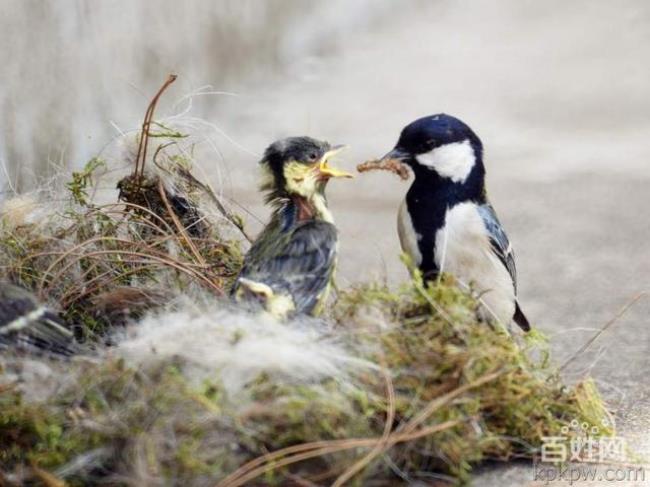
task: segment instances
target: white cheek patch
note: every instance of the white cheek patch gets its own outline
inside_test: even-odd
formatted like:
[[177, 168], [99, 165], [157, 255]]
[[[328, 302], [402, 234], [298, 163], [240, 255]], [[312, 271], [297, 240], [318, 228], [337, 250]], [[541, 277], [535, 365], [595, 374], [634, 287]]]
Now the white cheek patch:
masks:
[[417, 155], [416, 159], [418, 163], [430, 169], [435, 171], [442, 177], [448, 178], [457, 183], [462, 183], [466, 180], [475, 164], [475, 154], [472, 146], [469, 140], [464, 140], [466, 141], [447, 144], [434, 149], [426, 153]]

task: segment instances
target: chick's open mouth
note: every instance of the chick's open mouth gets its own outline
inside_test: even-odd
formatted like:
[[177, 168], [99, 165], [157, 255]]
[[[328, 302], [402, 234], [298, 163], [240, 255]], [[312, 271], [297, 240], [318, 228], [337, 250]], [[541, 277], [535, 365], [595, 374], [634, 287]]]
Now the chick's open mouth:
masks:
[[330, 178], [335, 177], [342, 178], [353, 178], [354, 175], [345, 171], [340, 170], [336, 168], [329, 166], [328, 161], [334, 156], [347, 147], [345, 146], [335, 146], [335, 147], [326, 152], [321, 158], [317, 166], [319, 172], [322, 178]]

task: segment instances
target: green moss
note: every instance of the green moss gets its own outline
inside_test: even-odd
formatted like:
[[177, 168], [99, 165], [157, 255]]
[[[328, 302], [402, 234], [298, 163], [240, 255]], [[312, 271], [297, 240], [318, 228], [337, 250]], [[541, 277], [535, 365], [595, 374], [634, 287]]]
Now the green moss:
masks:
[[73, 172], [71, 180], [66, 185], [67, 188], [75, 202], [82, 206], [89, 206], [88, 196], [88, 188], [92, 183], [93, 179], [93, 175], [98, 169], [106, 167], [106, 163], [101, 159], [96, 157], [91, 159], [84, 167], [81, 171]]
[[[170, 363], [143, 374], [111, 361], [83, 371], [74, 386], [41, 405], [26, 404], [16, 393], [0, 395], [2, 409], [0, 434], [14, 440], [14, 446], [2, 453], [6, 466], [34, 463], [54, 470], [84, 452], [100, 447], [115, 453], [105, 456], [96, 468], [124, 473], [125, 456], [134, 451], [144, 452], [150, 475], [189, 485], [223, 477], [247, 460], [288, 447], [316, 441], [367, 441], [363, 447], [333, 449], [290, 466], [280, 466], [280, 460], [292, 458], [290, 453], [265, 461], [261, 479], [271, 485], [285, 485], [288, 475], [315, 476], [328, 472], [330, 481], [371, 450], [372, 440], [382, 436], [389, 410], [384, 369], [390, 375], [395, 419], [390, 434], [415, 433], [429, 427], [454, 422], [439, 432], [399, 442], [386, 450], [395, 465], [406, 472], [430, 470], [452, 475], [461, 483], [468, 481], [473, 465], [486, 459], [504, 459], [533, 456], [543, 436], [556, 435], [571, 419], [598, 425], [608, 415], [594, 385], [589, 381], [570, 389], [561, 383], [546, 360], [530, 359], [544, 355], [531, 350], [545, 345], [540, 339], [518, 342], [476, 320], [473, 301], [445, 281], [425, 289], [417, 282], [395, 293], [374, 284], [341, 294], [334, 309], [341, 338], [379, 368], [361, 369], [344, 382], [333, 378], [314, 383], [290, 384], [262, 375], [248, 385], [249, 407], [235, 406], [217, 383], [209, 382], [190, 387], [177, 365]], [[389, 478], [393, 475], [382, 460], [375, 460], [355, 480]], [[426, 409], [432, 412], [409, 430], [403, 429]], [[89, 480], [80, 474], [67, 480], [83, 484]], [[448, 400], [441, 400], [463, 387], [467, 389]], [[370, 306], [377, 326], [365, 315]]]
[[63, 409], [49, 405], [26, 403], [18, 392], [5, 392], [0, 395], [0, 436], [3, 440], [0, 444], [0, 464], [6, 467], [10, 467], [24, 463], [37, 465], [46, 468], [60, 466], [74, 456], [90, 450], [100, 441], [94, 434], [75, 435], [70, 433], [71, 428], [70, 421], [66, 416]]

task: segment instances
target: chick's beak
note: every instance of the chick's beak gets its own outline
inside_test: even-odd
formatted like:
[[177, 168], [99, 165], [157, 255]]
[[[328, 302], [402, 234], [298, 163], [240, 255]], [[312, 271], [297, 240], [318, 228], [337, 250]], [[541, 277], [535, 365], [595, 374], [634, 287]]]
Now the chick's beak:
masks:
[[334, 147], [328, 151], [322, 156], [318, 165], [318, 169], [320, 173], [324, 178], [338, 177], [351, 178], [355, 176], [350, 173], [328, 166], [328, 160], [346, 148], [345, 144]]

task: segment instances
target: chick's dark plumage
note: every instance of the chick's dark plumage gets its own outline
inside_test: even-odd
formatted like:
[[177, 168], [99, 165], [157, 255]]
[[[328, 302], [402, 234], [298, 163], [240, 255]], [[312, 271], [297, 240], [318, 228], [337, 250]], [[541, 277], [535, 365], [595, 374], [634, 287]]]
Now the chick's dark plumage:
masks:
[[265, 284], [271, 288], [275, 294], [290, 296], [293, 304], [291, 313], [309, 314], [316, 308], [331, 279], [334, 270], [336, 254], [337, 232], [334, 226], [328, 222], [312, 220], [302, 223], [295, 223], [293, 215], [282, 215], [286, 220], [285, 224], [270, 225], [251, 248], [246, 258], [238, 280], [239, 285], [242, 279]]
[[0, 349], [39, 352], [45, 352], [68, 356], [73, 354], [75, 350], [73, 334], [66, 326], [56, 313], [38, 301], [32, 293], [15, 285], [5, 282], [0, 282]]

